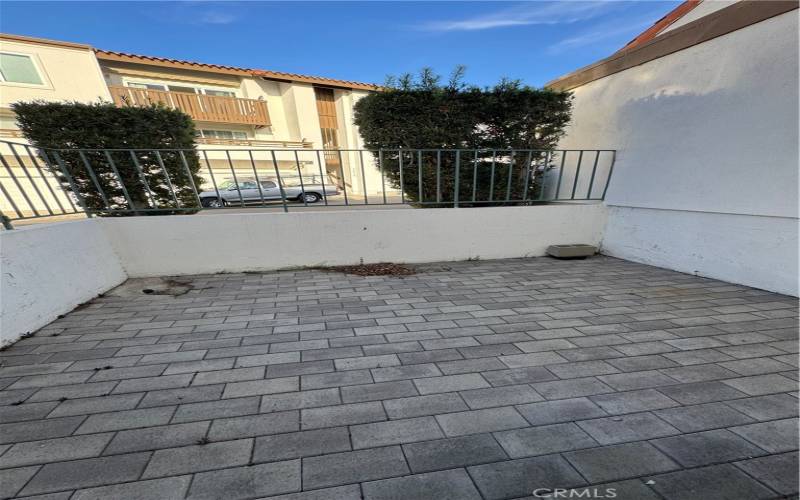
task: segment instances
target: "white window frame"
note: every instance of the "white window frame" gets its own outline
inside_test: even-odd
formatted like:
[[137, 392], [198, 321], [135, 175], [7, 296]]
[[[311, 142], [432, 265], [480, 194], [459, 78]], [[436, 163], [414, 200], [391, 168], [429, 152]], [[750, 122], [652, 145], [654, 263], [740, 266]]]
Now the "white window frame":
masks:
[[163, 87], [162, 91], [169, 91], [168, 89], [170, 85], [187, 87], [191, 87], [198, 93], [202, 95], [207, 95], [205, 90], [211, 90], [228, 92], [233, 93], [233, 98], [240, 98], [237, 88], [230, 88], [211, 86], [206, 86], [189, 82], [172, 82], [161, 80], [130, 79], [126, 78], [122, 80], [125, 87], [130, 87], [130, 84], [149, 85], [160, 85]]
[[[216, 139], [221, 139], [217, 137], [206, 137], [204, 132], [230, 132], [232, 135], [231, 140], [253, 140], [246, 131], [238, 130], [230, 130], [215, 128], [217, 129], [211, 128], [206, 127], [204, 128], [196, 128], [199, 137], [205, 138]], [[233, 135], [238, 133], [244, 134], [244, 138], [233, 137]]]
[[42, 82], [41, 84], [14, 82], [6, 81], [0, 73], [0, 84], [10, 86], [33, 88], [53, 89], [51, 82], [42, 65], [37, 54], [35, 54], [5, 50], [0, 50], [0, 53], [11, 55], [28, 57], [31, 61], [37, 74], [40, 78]]

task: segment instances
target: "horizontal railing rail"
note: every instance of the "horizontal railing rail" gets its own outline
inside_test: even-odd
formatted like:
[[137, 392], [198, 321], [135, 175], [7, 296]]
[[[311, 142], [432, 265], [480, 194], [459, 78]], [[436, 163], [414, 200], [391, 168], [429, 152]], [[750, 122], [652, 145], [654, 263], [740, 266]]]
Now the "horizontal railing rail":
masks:
[[241, 139], [227, 139], [204, 137], [195, 137], [194, 142], [198, 144], [234, 146], [246, 146], [260, 148], [280, 148], [284, 149], [289, 148], [303, 148], [308, 149], [313, 147], [313, 143], [308, 141], [293, 141], [271, 140]]
[[202, 210], [255, 207], [288, 211], [294, 207], [335, 206], [406, 205], [421, 208], [470, 207], [603, 201], [613, 172], [616, 151], [608, 149], [578, 150], [482, 149], [313, 149], [309, 148], [183, 149], [49, 149], [16, 142], [0, 141], [0, 210], [7, 229], [11, 221], [66, 216], [109, 216], [195, 213]]

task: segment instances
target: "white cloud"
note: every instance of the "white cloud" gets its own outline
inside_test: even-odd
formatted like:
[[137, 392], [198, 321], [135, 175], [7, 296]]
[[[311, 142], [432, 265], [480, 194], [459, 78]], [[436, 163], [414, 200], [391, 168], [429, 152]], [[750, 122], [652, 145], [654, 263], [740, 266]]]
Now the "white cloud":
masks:
[[597, 16], [614, 2], [603, 0], [591, 1], [526, 2], [513, 7], [469, 18], [457, 20], [432, 21], [416, 26], [420, 29], [428, 31], [468, 31], [483, 30], [504, 27], [530, 25], [559, 24], [576, 22]]
[[613, 24], [609, 23], [594, 26], [591, 30], [587, 30], [572, 37], [566, 38], [554, 44], [550, 45], [547, 49], [548, 53], [552, 54], [556, 54], [577, 48], [596, 44], [604, 41], [616, 39], [624, 39], [624, 43], [640, 33], [644, 29], [652, 25], [654, 18], [650, 17], [646, 20], [642, 20], [633, 22], [623, 19], [619, 20]]
[[207, 12], [202, 12], [196, 20], [197, 23], [202, 24], [218, 24], [216, 25], [230, 24], [236, 21], [238, 17], [232, 13], [215, 11], [205, 11]]

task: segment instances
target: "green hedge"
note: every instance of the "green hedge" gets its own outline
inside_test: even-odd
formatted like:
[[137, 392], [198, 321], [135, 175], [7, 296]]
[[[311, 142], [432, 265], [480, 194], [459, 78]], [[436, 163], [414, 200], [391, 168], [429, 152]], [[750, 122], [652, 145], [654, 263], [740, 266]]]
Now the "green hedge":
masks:
[[[199, 186], [202, 180], [198, 175], [200, 164], [194, 145], [194, 124], [191, 118], [183, 112], [156, 105], [148, 107], [120, 107], [107, 103], [86, 104], [82, 103], [58, 103], [34, 101], [11, 104], [21, 131], [33, 145], [48, 150], [64, 150], [57, 153], [73, 182], [65, 176], [51, 151], [47, 152], [47, 159], [53, 173], [66, 190], [73, 191], [88, 209], [101, 215], [117, 215], [187, 213], [174, 208], [195, 209], [199, 207], [192, 185]], [[184, 149], [185, 164], [178, 152], [161, 151], [159, 159], [156, 149]], [[128, 151], [87, 151], [93, 149], [111, 149], [140, 150], [133, 155]], [[141, 210], [153, 208], [162, 210], [146, 212]], [[82, 156], [73, 150], [86, 150]], [[120, 182], [120, 176], [127, 192], [127, 197]], [[88, 161], [91, 171], [85, 166]], [[120, 175], [114, 172], [114, 165]]]
[[[570, 120], [573, 96], [569, 92], [532, 88], [515, 81], [504, 80], [489, 89], [463, 85], [460, 80], [463, 70], [459, 68], [447, 84], [440, 84], [440, 78], [425, 68], [416, 79], [408, 74], [398, 79], [388, 79], [386, 91], [368, 95], [355, 104], [355, 123], [359, 128], [366, 147], [373, 150], [384, 149], [382, 170], [395, 188], [401, 188], [400, 163], [402, 158], [402, 188], [407, 198], [413, 201], [435, 202], [439, 199], [450, 202], [455, 199], [456, 157], [452, 151], [442, 155], [438, 161], [441, 168], [437, 174], [436, 152], [424, 152], [421, 158], [417, 152], [398, 153], [397, 149], [467, 149], [461, 154], [458, 198], [465, 205], [474, 198], [483, 202], [511, 199], [530, 199], [538, 196], [539, 179], [535, 177], [536, 166], [544, 166], [548, 154], [520, 152], [511, 155], [506, 150], [550, 150], [555, 148]], [[496, 150], [492, 177], [492, 150]], [[420, 176], [423, 189], [420, 195]]]

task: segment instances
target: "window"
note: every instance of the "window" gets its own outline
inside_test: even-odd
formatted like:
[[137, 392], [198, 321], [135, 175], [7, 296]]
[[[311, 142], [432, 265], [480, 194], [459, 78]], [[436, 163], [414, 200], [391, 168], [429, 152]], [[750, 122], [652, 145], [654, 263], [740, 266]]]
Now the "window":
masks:
[[203, 93], [207, 95], [216, 96], [235, 97], [235, 93], [231, 91], [214, 90], [210, 89], [203, 89]]
[[166, 90], [165, 86], [160, 84], [135, 83], [129, 83], [127, 87], [142, 89], [158, 90], [162, 91]]
[[262, 188], [267, 189], [269, 189], [277, 187], [275, 183], [271, 181], [261, 181], [261, 184]]
[[247, 140], [247, 134], [241, 131], [219, 130], [212, 130], [202, 129], [198, 131], [198, 136], [203, 138], [224, 139], [230, 139]]
[[199, 93], [197, 89], [193, 87], [174, 85], [170, 84], [169, 86], [168, 84], [168, 90], [173, 92], [177, 92], [194, 94]]
[[0, 53], [0, 76], [3, 82], [37, 85], [44, 85], [44, 81], [37, 68], [31, 56], [19, 54], [5, 53]]
[[195, 94], [203, 94], [213, 96], [236, 97], [236, 95], [234, 91], [203, 88], [189, 85], [134, 82], [128, 82], [126, 86], [133, 88], [147, 89], [165, 91]]

